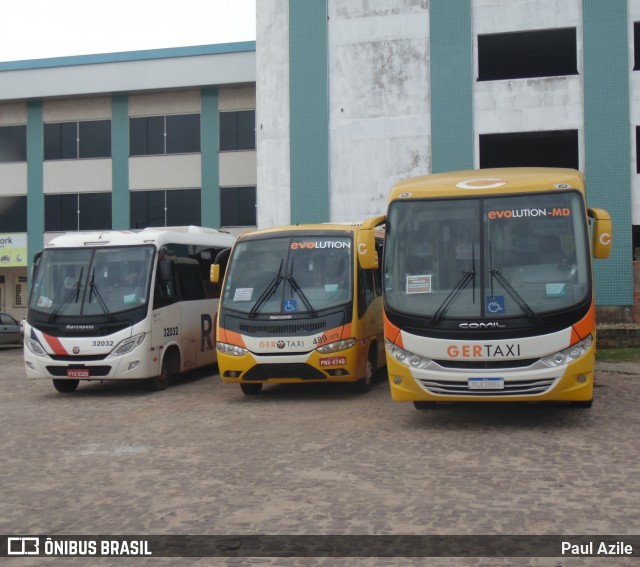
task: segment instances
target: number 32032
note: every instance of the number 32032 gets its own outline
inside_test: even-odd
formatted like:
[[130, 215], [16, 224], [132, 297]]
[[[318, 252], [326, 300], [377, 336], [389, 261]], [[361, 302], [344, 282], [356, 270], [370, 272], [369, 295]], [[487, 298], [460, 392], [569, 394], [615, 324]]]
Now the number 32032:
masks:
[[167, 327], [169, 328], [164, 328], [164, 337], [170, 337], [177, 336], [179, 333], [179, 327]]

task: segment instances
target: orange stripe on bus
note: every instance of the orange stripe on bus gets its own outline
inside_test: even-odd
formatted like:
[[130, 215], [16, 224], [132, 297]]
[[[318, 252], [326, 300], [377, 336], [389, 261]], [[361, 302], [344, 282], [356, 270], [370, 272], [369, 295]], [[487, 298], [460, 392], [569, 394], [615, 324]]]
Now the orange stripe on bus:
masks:
[[52, 336], [42, 333], [43, 336], [46, 341], [53, 350], [55, 355], [67, 355], [68, 353], [60, 341], [57, 337]]
[[594, 331], [595, 327], [595, 306], [593, 301], [588, 312], [583, 318], [574, 324], [572, 328], [571, 343], [572, 345], [583, 339]]
[[404, 348], [401, 332], [399, 328], [391, 323], [388, 319], [385, 312], [383, 313], [384, 323], [384, 333], [385, 337], [395, 344], [400, 348]]

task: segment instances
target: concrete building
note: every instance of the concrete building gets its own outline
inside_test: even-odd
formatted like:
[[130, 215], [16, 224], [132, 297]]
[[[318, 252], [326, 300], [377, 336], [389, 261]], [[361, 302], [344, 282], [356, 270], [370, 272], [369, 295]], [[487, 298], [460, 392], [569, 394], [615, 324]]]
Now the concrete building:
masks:
[[53, 236], [69, 230], [122, 229], [191, 224], [227, 228], [233, 232], [256, 226], [255, 66], [255, 42], [240, 43], [0, 63], [0, 309], [20, 318], [26, 314], [28, 267], [33, 256]]
[[[614, 221], [614, 251], [607, 262], [596, 262], [596, 299], [600, 312], [611, 320], [630, 321], [634, 315], [633, 255], [640, 259], [640, 166], [638, 138], [640, 127], [640, 36], [640, 0], [399, 0], [390, 3], [379, 0], [265, 0], [257, 3], [257, 64], [258, 224], [263, 226], [325, 220], [341, 221], [383, 212], [390, 187], [400, 178], [450, 170], [516, 165], [542, 165], [578, 167], [587, 177], [589, 205], [608, 209]], [[640, 294], [636, 291], [636, 318], [640, 321]]]

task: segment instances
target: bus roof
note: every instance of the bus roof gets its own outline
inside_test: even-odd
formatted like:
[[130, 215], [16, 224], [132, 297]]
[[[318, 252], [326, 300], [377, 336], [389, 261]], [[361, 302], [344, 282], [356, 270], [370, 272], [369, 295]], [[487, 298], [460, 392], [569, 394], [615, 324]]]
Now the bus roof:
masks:
[[520, 167], [518, 168], [499, 168], [468, 170], [428, 175], [401, 180], [393, 188], [389, 197], [389, 202], [401, 198], [460, 197], [471, 197], [474, 193], [491, 194], [512, 193], [569, 188], [573, 188], [584, 192], [584, 181], [581, 173], [575, 169], [561, 168]]
[[349, 232], [356, 233], [366, 221], [364, 221], [322, 223], [312, 224], [304, 224], [288, 225], [263, 229], [247, 232], [240, 235], [238, 239], [268, 236], [273, 235], [294, 234], [314, 232]]
[[235, 240], [234, 236], [228, 233], [209, 228], [193, 226], [182, 226], [178, 227], [151, 227], [140, 230], [72, 232], [55, 237], [44, 248], [66, 248], [116, 246], [132, 246], [146, 244], [154, 244], [158, 247], [169, 243], [216, 247], [226, 247], [230, 248]]

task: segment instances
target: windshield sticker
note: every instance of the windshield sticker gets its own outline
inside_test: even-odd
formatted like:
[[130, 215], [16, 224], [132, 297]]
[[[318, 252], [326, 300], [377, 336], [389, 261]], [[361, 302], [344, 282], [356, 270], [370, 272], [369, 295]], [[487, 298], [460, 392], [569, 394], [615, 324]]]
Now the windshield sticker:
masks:
[[571, 215], [571, 209], [564, 207], [552, 207], [550, 208], [545, 208], [510, 210], [493, 210], [488, 212], [487, 216], [489, 220], [519, 218], [552, 217], [567, 217]]
[[53, 302], [52, 300], [44, 296], [40, 296], [38, 299], [37, 306], [40, 307], [50, 308], [52, 306]]
[[326, 293], [329, 293], [334, 292], [338, 290], [339, 284], [335, 283], [336, 284], [325, 284], [324, 289]]
[[486, 307], [486, 311], [492, 314], [504, 313], [505, 309], [505, 300], [504, 296], [487, 296], [485, 305]]
[[308, 241], [306, 242], [292, 241], [290, 247], [292, 250], [301, 249], [343, 249], [341, 248], [350, 249], [351, 247], [351, 242], [347, 241]]
[[234, 301], [250, 301], [252, 297], [253, 288], [236, 288], [234, 295]]
[[547, 283], [546, 286], [546, 292], [547, 296], [552, 297], [562, 297], [566, 296], [566, 284], [562, 283]]
[[285, 300], [283, 304], [283, 311], [289, 313], [297, 311], [297, 300], [289, 299], [290, 300]]
[[431, 293], [432, 290], [431, 285], [431, 274], [427, 274], [425, 275], [408, 275], [406, 278], [406, 294], [416, 294]]

